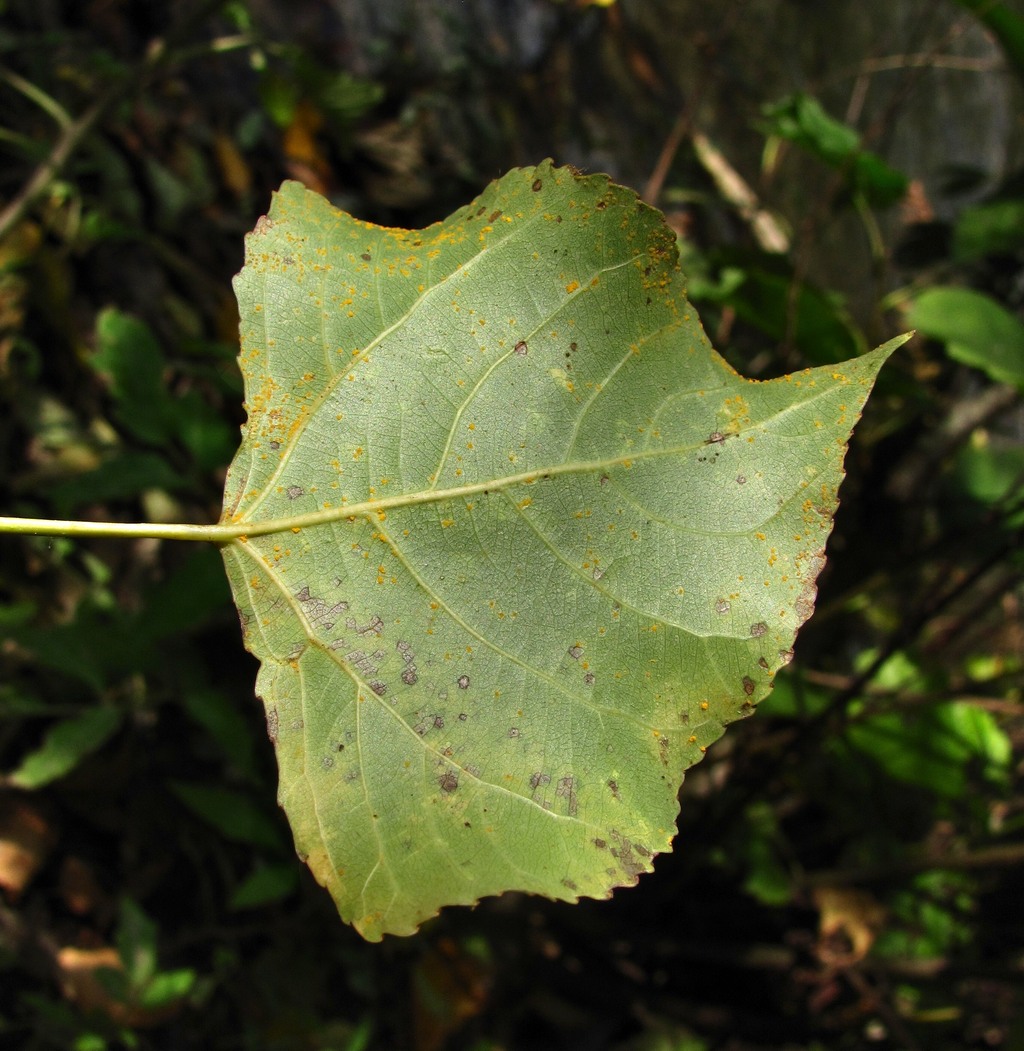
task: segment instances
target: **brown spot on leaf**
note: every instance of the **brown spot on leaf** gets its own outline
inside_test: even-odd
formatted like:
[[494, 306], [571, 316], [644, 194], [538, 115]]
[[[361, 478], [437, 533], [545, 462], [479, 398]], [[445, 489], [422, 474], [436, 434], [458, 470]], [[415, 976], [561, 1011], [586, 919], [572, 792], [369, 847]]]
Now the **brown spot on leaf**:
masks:
[[572, 776], [567, 776], [560, 779], [556, 791], [556, 797], [560, 797], [567, 800], [567, 807], [569, 816], [575, 816], [577, 812], [576, 782]]
[[630, 840], [613, 830], [612, 835], [617, 845], [612, 847], [610, 852], [618, 861], [623, 871], [635, 882], [636, 878], [645, 870], [645, 866], [634, 855], [634, 847]]
[[439, 787], [442, 791], [449, 794], [453, 793], [458, 788], [458, 776], [453, 772], [447, 771], [438, 778]]
[[519, 340], [514, 347], [514, 354], [521, 356], [526, 356], [528, 352], [528, 346], [525, 340]]

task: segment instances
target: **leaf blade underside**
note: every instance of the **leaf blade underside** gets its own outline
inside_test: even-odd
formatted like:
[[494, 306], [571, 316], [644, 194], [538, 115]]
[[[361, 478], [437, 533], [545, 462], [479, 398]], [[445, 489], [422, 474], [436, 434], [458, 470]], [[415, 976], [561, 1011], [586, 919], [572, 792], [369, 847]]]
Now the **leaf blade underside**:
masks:
[[854, 361], [758, 384], [737, 376], [711, 348], [685, 296], [672, 231], [629, 190], [547, 164], [511, 172], [446, 221], [416, 232], [357, 222], [298, 184], [285, 184], [247, 242], [247, 263], [237, 279], [248, 421], [225, 487], [224, 522], [252, 524], [253, 533], [222, 548], [248, 648], [262, 661], [257, 683], [281, 770], [280, 794], [301, 855], [334, 897], [342, 917], [368, 938], [411, 933], [439, 909], [515, 888], [571, 901], [632, 883], [672, 844], [682, 775], [731, 721], [751, 712], [789, 656], [798, 626], [810, 613], [835, 508], [847, 440], [890, 345]]

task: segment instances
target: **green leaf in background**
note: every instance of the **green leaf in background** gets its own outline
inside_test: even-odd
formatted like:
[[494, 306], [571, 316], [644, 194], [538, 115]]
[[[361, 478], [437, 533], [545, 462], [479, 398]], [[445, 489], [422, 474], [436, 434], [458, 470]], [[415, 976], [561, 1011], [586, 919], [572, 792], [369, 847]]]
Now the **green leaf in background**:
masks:
[[1024, 324], [989, 296], [969, 289], [959, 288], [930, 288], [912, 302], [907, 322], [925, 335], [945, 343], [948, 355], [955, 360], [979, 368], [996, 381], [1012, 384], [1024, 389]]
[[883, 767], [892, 778], [926, 789], [945, 799], [957, 799], [966, 791], [972, 773], [995, 783], [1004, 783], [1009, 773], [1012, 750], [1009, 740], [990, 712], [967, 702], [949, 702], [930, 706], [918, 711], [912, 709], [882, 713], [853, 724], [847, 729], [847, 739], [857, 748]]
[[1019, 527], [1024, 521], [1024, 449], [1008, 443], [1004, 446], [996, 445], [986, 432], [981, 431], [972, 436], [972, 440], [957, 452], [954, 463], [954, 480], [959, 490], [980, 503], [989, 506], [1012, 502], [1015, 509], [1009, 510], [1007, 525], [1011, 528]]
[[986, 202], [966, 208], [956, 221], [953, 232], [953, 258], [961, 263], [970, 262], [988, 255], [1009, 254], [1024, 249], [1024, 199], [1006, 199]]
[[230, 907], [236, 910], [259, 908], [290, 896], [298, 887], [297, 870], [293, 862], [259, 866], [233, 890], [230, 901]]
[[280, 795], [301, 855], [365, 938], [411, 933], [440, 908], [515, 888], [573, 902], [634, 883], [673, 839], [681, 777], [730, 722], [750, 713], [789, 658], [799, 624], [811, 614], [837, 499], [846, 444], [879, 368], [901, 339], [857, 360], [758, 383], [737, 376], [711, 348], [684, 293], [673, 232], [631, 190], [548, 163], [511, 172], [445, 221], [415, 232], [374, 226], [352, 218], [296, 183], [285, 184], [247, 242], [246, 265], [237, 279], [248, 421], [227, 481], [223, 521], [249, 527], [222, 549], [248, 647], [262, 661], [257, 683], [280, 768]]
[[24, 758], [17, 768], [2, 780], [6, 785], [28, 790], [37, 789], [68, 774], [85, 758], [100, 748], [116, 731], [122, 722], [122, 712], [110, 707], [99, 707], [85, 711], [80, 715], [58, 721], [48, 729], [40, 746]]
[[876, 155], [861, 148], [859, 134], [853, 129], [828, 115], [817, 100], [799, 92], [764, 109], [765, 124], [763, 129], [766, 134], [793, 142], [835, 169], [843, 171], [852, 190], [863, 194], [867, 201], [874, 206], [883, 207], [894, 204], [904, 196], [909, 184], [906, 176], [888, 165]]
[[114, 309], [106, 309], [98, 316], [96, 328], [96, 350], [89, 363], [108, 383], [114, 403], [115, 416], [122, 426], [137, 438], [149, 444], [164, 447], [177, 440], [187, 448], [202, 469], [219, 467], [229, 454], [234, 440], [229, 426], [214, 408], [191, 389], [180, 392], [169, 390], [165, 380], [167, 362], [157, 338], [144, 322]]
[[155, 445], [163, 445], [170, 437], [166, 410], [170, 399], [163, 382], [165, 362], [157, 340], [144, 323], [117, 310], [107, 309], [98, 316], [96, 330], [97, 348], [90, 361], [94, 369], [107, 379], [121, 423], [138, 438]]
[[276, 823], [250, 796], [237, 790], [214, 786], [173, 781], [171, 788], [181, 801], [197, 815], [214, 827], [226, 838], [232, 841], [279, 851], [282, 845], [282, 839]]
[[58, 514], [69, 516], [75, 509], [87, 504], [114, 501], [135, 497], [149, 489], [157, 489], [171, 492], [181, 490], [189, 485], [188, 480], [173, 470], [164, 457], [156, 453], [127, 449], [105, 458], [96, 468], [61, 480], [49, 488], [49, 495]]
[[955, 0], [963, 7], [974, 13], [995, 36], [1003, 48], [1012, 68], [1019, 76], [1024, 77], [1024, 16], [1015, 12], [1002, 0]]
[[726, 265], [721, 271], [718, 283], [692, 281], [689, 291], [693, 301], [708, 301], [730, 306], [739, 317], [777, 342], [790, 338], [806, 360], [814, 364], [840, 362], [863, 351], [862, 340], [838, 296], [825, 293], [804, 282], [796, 282], [793, 274], [784, 270], [777, 271], [753, 265]]
[[162, 1008], [187, 996], [196, 983], [197, 973], [189, 968], [162, 972], [158, 967], [157, 943], [159, 931], [156, 924], [132, 899], [125, 897], [121, 902], [116, 944], [124, 970], [109, 970], [104, 973], [104, 984], [110, 993], [122, 1003], [149, 1009]]

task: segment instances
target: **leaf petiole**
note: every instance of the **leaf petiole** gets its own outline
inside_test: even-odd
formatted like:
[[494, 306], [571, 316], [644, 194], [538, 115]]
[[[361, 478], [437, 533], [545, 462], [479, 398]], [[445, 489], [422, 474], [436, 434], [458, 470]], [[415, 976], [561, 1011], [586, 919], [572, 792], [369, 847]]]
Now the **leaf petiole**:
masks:
[[0, 516], [0, 533], [51, 536], [84, 537], [169, 539], [215, 543], [223, 543], [244, 535], [248, 529], [242, 524], [219, 524], [203, 525], [168, 523], [128, 523], [41, 519]]

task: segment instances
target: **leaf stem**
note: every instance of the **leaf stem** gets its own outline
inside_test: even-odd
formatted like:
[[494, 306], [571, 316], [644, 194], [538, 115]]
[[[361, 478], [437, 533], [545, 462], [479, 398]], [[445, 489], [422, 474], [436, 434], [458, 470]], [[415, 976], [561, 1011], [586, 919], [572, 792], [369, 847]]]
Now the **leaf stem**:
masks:
[[243, 524], [215, 524], [207, 525], [160, 523], [126, 523], [24, 518], [0, 516], [0, 533], [54, 536], [120, 538], [148, 538], [223, 543], [252, 532], [254, 527]]

